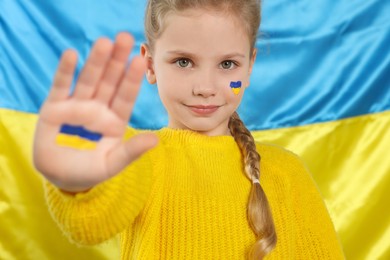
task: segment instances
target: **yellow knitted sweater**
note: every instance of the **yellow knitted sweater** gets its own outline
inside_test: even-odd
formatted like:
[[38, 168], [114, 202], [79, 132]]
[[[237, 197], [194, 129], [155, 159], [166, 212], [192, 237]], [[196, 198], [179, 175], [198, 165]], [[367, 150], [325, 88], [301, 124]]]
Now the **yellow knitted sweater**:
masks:
[[[73, 240], [81, 244], [98, 244], [121, 232], [121, 251], [122, 259], [146, 260], [155, 259], [213, 259], [235, 260], [244, 259], [249, 248], [256, 240], [248, 224], [246, 216], [247, 201], [251, 184], [243, 172], [243, 161], [241, 153], [232, 136], [210, 137], [186, 130], [176, 130], [165, 128], [155, 132], [160, 138], [159, 145], [136, 161], [115, 177], [93, 188], [87, 192], [71, 195], [64, 193], [49, 183], [46, 183], [46, 191], [49, 208], [53, 216], [64, 232]], [[269, 200], [275, 222], [278, 241], [274, 251], [265, 259], [308, 259], [344, 259], [342, 251], [332, 223], [320, 194], [307, 170], [297, 156], [281, 148], [270, 145], [258, 144], [257, 148], [262, 157], [260, 182]]]

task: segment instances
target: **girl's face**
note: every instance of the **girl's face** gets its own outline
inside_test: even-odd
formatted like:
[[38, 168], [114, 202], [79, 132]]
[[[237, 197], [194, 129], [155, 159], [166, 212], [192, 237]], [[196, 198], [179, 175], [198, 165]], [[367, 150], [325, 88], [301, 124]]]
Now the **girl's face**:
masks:
[[[245, 89], [249, 84], [249, 79], [256, 53], [254, 52], [251, 59], [249, 38], [241, 22], [231, 15], [199, 9], [200, 10], [189, 10], [176, 14], [167, 15], [164, 25], [164, 31], [155, 42], [153, 52], [142, 46], [141, 52], [147, 61], [148, 66], [147, 73], [147, 78], [150, 83], [157, 83], [160, 97], [168, 113], [169, 120], [168, 127], [178, 129], [190, 129], [210, 136], [221, 135], [230, 135], [228, 127], [229, 118], [239, 105]], [[237, 95], [230, 86], [240, 85], [241, 81], [241, 88]]]

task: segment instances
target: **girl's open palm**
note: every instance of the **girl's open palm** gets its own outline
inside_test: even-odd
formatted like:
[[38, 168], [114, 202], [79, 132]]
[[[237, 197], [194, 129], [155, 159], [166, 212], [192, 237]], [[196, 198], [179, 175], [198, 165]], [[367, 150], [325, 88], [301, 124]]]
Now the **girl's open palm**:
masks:
[[[48, 98], [41, 108], [34, 141], [34, 163], [37, 169], [49, 180], [62, 189], [70, 192], [74, 192], [86, 190], [120, 172], [123, 168], [149, 149], [156, 145], [158, 139], [152, 134], [137, 135], [124, 143], [123, 137], [145, 70], [145, 65], [141, 57], [135, 57], [127, 67], [127, 63], [134, 41], [128, 33], [119, 33], [114, 44], [110, 40], [102, 38], [96, 42], [75, 86], [74, 92], [70, 94], [71, 86], [77, 61], [77, 54], [71, 50], [65, 51], [62, 57], [54, 79], [52, 88]], [[97, 143], [96, 149], [90, 150], [80, 150], [56, 144], [56, 138], [63, 124], [81, 126], [90, 131], [99, 133], [103, 136]]]

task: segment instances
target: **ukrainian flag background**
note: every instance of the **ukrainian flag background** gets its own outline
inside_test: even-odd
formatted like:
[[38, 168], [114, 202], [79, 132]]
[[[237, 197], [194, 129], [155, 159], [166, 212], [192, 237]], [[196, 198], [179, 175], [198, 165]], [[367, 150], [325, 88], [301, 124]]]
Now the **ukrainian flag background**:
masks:
[[[239, 111], [243, 119], [258, 141], [280, 144], [300, 155], [308, 165], [324, 197], [340, 237], [347, 259], [390, 259], [390, 205], [389, 201], [390, 173], [390, 0], [331, 1], [327, 0], [263, 0], [262, 36], [258, 40], [259, 55], [254, 69], [251, 83]], [[78, 68], [82, 67], [93, 42], [100, 36], [114, 37], [118, 31], [130, 31], [136, 38], [138, 47], [144, 41], [143, 24], [144, 1], [134, 0], [103, 1], [99, 0], [38, 0], [0, 0], [0, 231], [0, 259], [119, 259], [118, 244], [116, 239], [92, 248], [77, 247], [66, 240], [50, 217], [45, 205], [40, 177], [33, 169], [31, 161], [32, 138], [38, 111], [48, 92], [61, 52], [67, 48], [76, 48], [81, 55]], [[158, 97], [156, 89], [145, 82], [130, 124], [138, 128], [158, 129], [168, 121]]]

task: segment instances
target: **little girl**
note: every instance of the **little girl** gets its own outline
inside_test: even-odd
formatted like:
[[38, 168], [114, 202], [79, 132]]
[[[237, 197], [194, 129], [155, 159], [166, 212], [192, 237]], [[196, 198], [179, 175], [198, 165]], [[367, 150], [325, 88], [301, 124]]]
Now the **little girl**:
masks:
[[[235, 112], [249, 83], [249, 79], [256, 56], [255, 44], [260, 20], [260, 0], [150, 0], [147, 5], [145, 24], [147, 43], [141, 46], [141, 57], [135, 57], [127, 68], [128, 57], [133, 45], [133, 38], [127, 33], [119, 33], [114, 44], [103, 38], [96, 42], [75, 86], [73, 93], [69, 94], [77, 59], [75, 52], [68, 49], [63, 55], [48, 98], [42, 108], [37, 126], [34, 147], [34, 162], [37, 168], [48, 180], [45, 184], [48, 204], [52, 215], [63, 231], [73, 241], [85, 245], [97, 244], [121, 233], [121, 259], [261, 259], [266, 256], [270, 259], [343, 259], [343, 255], [331, 221], [321, 197], [309, 174], [297, 156], [276, 146], [255, 143], [251, 135]], [[147, 79], [151, 84], [157, 83], [159, 94], [169, 116], [168, 126], [160, 130], [142, 132], [129, 128], [127, 124], [145, 71]]]

